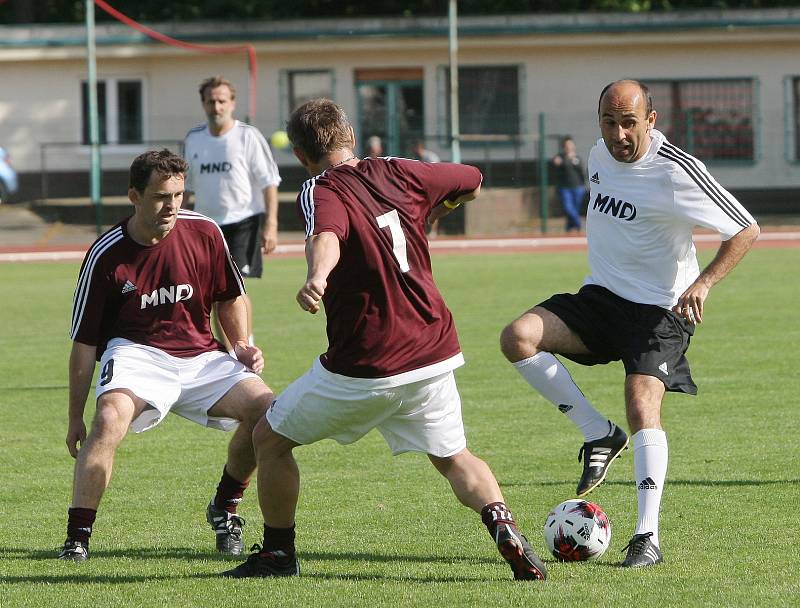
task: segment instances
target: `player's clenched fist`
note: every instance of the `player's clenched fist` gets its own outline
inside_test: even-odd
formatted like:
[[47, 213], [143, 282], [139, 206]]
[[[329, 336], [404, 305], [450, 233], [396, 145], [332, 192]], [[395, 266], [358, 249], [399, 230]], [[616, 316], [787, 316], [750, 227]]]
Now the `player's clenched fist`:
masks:
[[302, 309], [307, 311], [315, 315], [320, 309], [320, 303], [324, 294], [327, 282], [323, 280], [309, 280], [299, 291], [296, 298], [298, 303]]
[[261, 349], [246, 342], [238, 341], [234, 346], [234, 351], [236, 358], [248, 368], [255, 373], [261, 373], [264, 368], [264, 358]]

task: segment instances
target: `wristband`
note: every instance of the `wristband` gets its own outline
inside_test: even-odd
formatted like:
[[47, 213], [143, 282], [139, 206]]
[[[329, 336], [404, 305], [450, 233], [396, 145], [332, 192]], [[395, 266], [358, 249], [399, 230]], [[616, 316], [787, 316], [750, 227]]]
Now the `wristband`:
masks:
[[442, 204], [448, 209], [453, 210], [457, 208], [462, 204], [460, 203], [454, 203], [448, 200], [444, 200]]

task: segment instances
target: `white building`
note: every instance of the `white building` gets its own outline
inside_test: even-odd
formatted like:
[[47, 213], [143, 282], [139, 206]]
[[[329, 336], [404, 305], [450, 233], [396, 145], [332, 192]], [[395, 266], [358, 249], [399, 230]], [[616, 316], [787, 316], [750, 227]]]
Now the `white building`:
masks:
[[[651, 87], [659, 117], [657, 124], [677, 144], [703, 158], [717, 177], [757, 212], [800, 209], [800, 9], [758, 11], [706, 11], [673, 13], [542, 15], [467, 17], [459, 19], [460, 103], [463, 160], [482, 166], [491, 185], [527, 185], [537, 180], [538, 136], [544, 126], [547, 157], [557, 150], [557, 135], [572, 134], [583, 157], [598, 136], [596, 113], [598, 93], [610, 81], [625, 77], [640, 79]], [[179, 40], [216, 46], [253, 44], [258, 62], [254, 124], [267, 134], [282, 127], [291, 109], [307, 98], [326, 95], [343, 105], [355, 123], [359, 139], [380, 134], [387, 154], [410, 155], [410, 143], [421, 135], [444, 160], [449, 157], [447, 18], [315, 20], [278, 22], [154, 23], [151, 28]], [[86, 31], [80, 26], [0, 27], [0, 144], [9, 150], [22, 179], [22, 199], [49, 196], [86, 195], [89, 152], [86, 145]], [[246, 53], [195, 53], [156, 42], [123, 24], [99, 25], [96, 37], [103, 134], [104, 194], [124, 194], [131, 157], [150, 146], [177, 145], [188, 129], [204, 120], [196, 87], [208, 75], [223, 74], [238, 86], [238, 117], [249, 114]], [[275, 153], [290, 189], [302, 176], [289, 152]]]

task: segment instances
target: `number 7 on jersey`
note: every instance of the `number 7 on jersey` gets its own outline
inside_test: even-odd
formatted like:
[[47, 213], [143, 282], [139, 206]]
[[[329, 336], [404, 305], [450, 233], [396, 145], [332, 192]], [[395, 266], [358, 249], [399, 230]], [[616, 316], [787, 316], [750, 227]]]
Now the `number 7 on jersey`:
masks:
[[375, 218], [380, 228], [389, 228], [393, 244], [393, 253], [399, 264], [401, 272], [405, 273], [410, 270], [407, 257], [406, 239], [402, 227], [399, 215], [396, 209]]

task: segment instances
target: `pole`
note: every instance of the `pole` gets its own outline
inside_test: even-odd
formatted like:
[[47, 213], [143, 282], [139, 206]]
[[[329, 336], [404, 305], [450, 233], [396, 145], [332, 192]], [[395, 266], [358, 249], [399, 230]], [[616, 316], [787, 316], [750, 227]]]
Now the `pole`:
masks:
[[548, 198], [547, 194], [548, 186], [547, 157], [546, 159], [546, 132], [545, 113], [540, 111], [538, 125], [539, 135], [538, 150], [540, 211], [541, 217], [541, 229], [543, 233], [547, 233], [548, 209]]
[[461, 163], [460, 139], [459, 116], [458, 63], [457, 6], [457, 0], [450, 0], [448, 17], [449, 23], [449, 42], [450, 92], [450, 106], [451, 148], [451, 161], [455, 163]]
[[99, 128], [98, 113], [96, 63], [95, 36], [95, 17], [93, 0], [85, 0], [87, 37], [87, 58], [89, 121], [89, 137], [91, 154], [90, 169], [90, 194], [91, 202], [95, 209], [96, 231], [99, 237], [102, 229], [101, 215], [100, 170]]
[[247, 45], [247, 55], [248, 77], [247, 81], [248, 103], [248, 112], [245, 118], [246, 124], [252, 124], [256, 117], [257, 91], [257, 73], [255, 47], [252, 45]]

